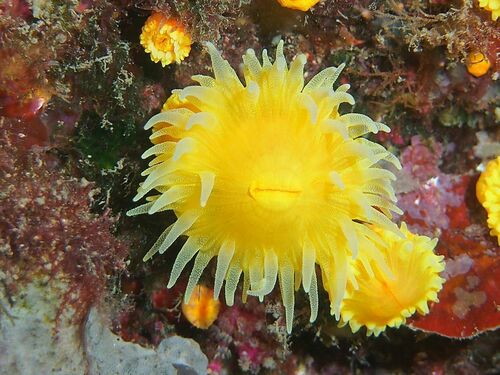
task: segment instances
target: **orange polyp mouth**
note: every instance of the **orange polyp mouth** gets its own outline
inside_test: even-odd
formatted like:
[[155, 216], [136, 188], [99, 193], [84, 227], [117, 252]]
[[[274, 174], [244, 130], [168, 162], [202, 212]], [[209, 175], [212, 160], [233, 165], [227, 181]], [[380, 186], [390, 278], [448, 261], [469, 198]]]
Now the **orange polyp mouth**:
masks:
[[291, 207], [295, 203], [302, 192], [302, 189], [294, 186], [278, 186], [274, 187], [262, 186], [263, 184], [253, 181], [250, 186], [248, 191], [249, 195], [263, 207], [273, 211], [281, 211]]
[[160, 34], [154, 37], [155, 46], [157, 44], [157, 48], [163, 51], [168, 51], [173, 49], [173, 44], [171, 38], [167, 35]]

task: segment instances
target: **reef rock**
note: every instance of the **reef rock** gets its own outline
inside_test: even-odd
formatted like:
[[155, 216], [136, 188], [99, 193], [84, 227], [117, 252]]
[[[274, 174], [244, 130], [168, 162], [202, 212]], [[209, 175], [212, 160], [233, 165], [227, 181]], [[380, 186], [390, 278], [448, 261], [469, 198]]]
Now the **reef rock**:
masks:
[[157, 349], [148, 349], [132, 343], [126, 342], [111, 332], [103, 323], [96, 310], [91, 310], [85, 329], [85, 338], [86, 356], [88, 360], [90, 373], [110, 375], [115, 374], [147, 375], [154, 374], [171, 374], [188, 375], [205, 374], [208, 364], [207, 358], [201, 351], [199, 345], [195, 341], [177, 336], [172, 336], [162, 340]]
[[136, 375], [147, 374], [188, 375], [205, 374], [209, 362], [195, 341], [177, 336], [172, 336], [163, 340], [156, 349], [142, 347], [136, 344], [126, 342], [111, 332], [103, 315], [94, 308], [90, 311], [83, 327], [73, 324], [68, 310], [62, 317], [56, 318], [61, 296], [64, 292], [64, 286], [39, 280], [31, 283], [11, 301], [12, 306], [6, 306], [6, 295], [1, 298], [3, 312], [0, 316], [0, 360], [2, 364], [0, 371], [1, 375], [62, 374]]
[[[85, 369], [85, 359], [79, 337], [78, 327], [71, 324], [70, 310], [66, 310], [59, 320], [56, 318], [61, 297], [66, 287], [62, 284], [51, 282], [49, 288], [47, 280], [38, 280], [30, 283], [14, 297], [0, 296], [0, 301], [3, 312], [0, 316], [0, 360], [2, 364], [0, 368], [0, 374], [4, 375], [73, 374], [83, 374]], [[7, 298], [11, 301], [11, 306], [7, 306]]]

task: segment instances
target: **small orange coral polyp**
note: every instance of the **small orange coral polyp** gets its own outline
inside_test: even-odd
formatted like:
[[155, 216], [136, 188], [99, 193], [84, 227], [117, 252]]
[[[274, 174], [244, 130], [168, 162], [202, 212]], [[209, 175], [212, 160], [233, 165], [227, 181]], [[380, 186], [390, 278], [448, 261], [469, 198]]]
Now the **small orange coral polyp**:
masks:
[[201, 329], [206, 329], [210, 327], [218, 317], [220, 306], [219, 300], [214, 299], [213, 290], [201, 285], [197, 285], [194, 290], [188, 302], [182, 302], [182, 312], [186, 319], [194, 326]]
[[166, 17], [162, 13], [154, 12], [147, 20], [143, 27], [140, 37], [140, 44], [144, 47], [146, 52], [150, 53], [152, 62], [161, 62], [163, 67], [174, 62], [179, 63], [189, 55], [191, 47], [191, 39], [182, 26], [178, 21]]
[[466, 64], [468, 72], [472, 75], [478, 78], [486, 74], [491, 66], [489, 59], [481, 52], [471, 52], [468, 56]]
[[297, 10], [306, 11], [308, 10], [319, 2], [321, 0], [278, 0], [279, 3], [284, 7]]

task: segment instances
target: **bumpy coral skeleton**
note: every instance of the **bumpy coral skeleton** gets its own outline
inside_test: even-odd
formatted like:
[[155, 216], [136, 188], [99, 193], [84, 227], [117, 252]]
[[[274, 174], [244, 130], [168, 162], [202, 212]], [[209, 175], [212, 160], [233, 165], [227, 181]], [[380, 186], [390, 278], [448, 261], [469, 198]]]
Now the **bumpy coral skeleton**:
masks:
[[305, 55], [299, 55], [287, 66], [281, 41], [273, 64], [264, 49], [261, 64], [251, 49], [243, 56], [245, 85], [212, 44], [207, 43], [215, 78], [199, 75], [192, 78], [201, 85], [174, 91], [161, 113], [150, 119], [144, 128], [153, 130], [151, 139], [154, 144], [142, 157], [156, 156], [142, 174], [148, 178], [139, 186], [136, 202], [154, 190], [160, 194], [149, 196], [149, 202], [129, 211], [130, 215], [173, 210], [179, 219], [166, 229], [143, 259], [147, 260], [157, 253], [164, 253], [181, 234], [188, 237], [174, 264], [168, 287], [172, 287], [189, 261], [195, 259], [184, 298], [188, 301], [202, 273], [212, 258], [217, 257], [214, 297], [218, 299], [224, 280], [226, 304], [232, 305], [239, 280], [243, 273], [243, 299], [250, 295], [262, 298], [272, 291], [278, 279], [285, 308], [288, 333], [292, 330], [294, 293], [301, 285], [310, 298], [312, 322], [316, 319], [318, 308], [318, 285], [316, 266], [321, 270], [322, 283], [329, 295], [331, 312], [340, 318], [340, 307], [348, 282], [356, 286], [356, 275], [350, 262], [355, 259], [368, 270], [375, 264], [385, 273], [391, 272], [382, 251], [375, 245], [384, 242], [375, 226], [404, 239], [402, 232], [391, 220], [391, 211], [401, 213], [394, 203], [396, 199], [391, 185], [394, 175], [381, 164], [400, 166], [399, 161], [382, 146], [365, 139], [362, 135], [390, 130], [387, 126], [358, 113], [339, 114], [341, 103], [355, 104], [347, 83], [334, 90], [333, 85], [344, 66], [326, 68], [304, 85], [303, 71], [306, 60]]

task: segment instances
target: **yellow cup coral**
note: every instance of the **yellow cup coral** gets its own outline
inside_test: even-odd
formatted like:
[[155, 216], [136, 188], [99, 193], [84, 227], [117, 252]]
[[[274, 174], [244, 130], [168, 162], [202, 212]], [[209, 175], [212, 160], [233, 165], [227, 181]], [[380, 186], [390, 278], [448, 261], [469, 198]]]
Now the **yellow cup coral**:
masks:
[[308, 10], [319, 2], [319, 0], [278, 0], [279, 4], [287, 8], [299, 10], [303, 11], [307, 11]]
[[190, 54], [191, 46], [191, 39], [182, 26], [176, 20], [170, 19], [155, 11], [146, 21], [143, 27], [140, 37], [140, 43], [148, 54], [149, 52], [152, 62], [161, 62], [162, 66], [170, 65], [174, 62], [179, 63]]
[[442, 287], [444, 280], [438, 274], [444, 270], [443, 257], [435, 255], [433, 251], [437, 241], [424, 236], [415, 235], [409, 232], [404, 222], [400, 229], [406, 237], [402, 238], [384, 229], [375, 229], [385, 243], [377, 244], [377, 248], [381, 251], [390, 272], [380, 269], [378, 265], [369, 268], [358, 259], [352, 261], [355, 275], [355, 282], [348, 285], [346, 295], [341, 305], [341, 325], [349, 324], [354, 333], [363, 326], [367, 326], [367, 335], [373, 334], [377, 336], [388, 327], [399, 327], [406, 319], [417, 311], [422, 314], [428, 313], [427, 301], [437, 301], [437, 294]]
[[497, 236], [499, 246], [500, 244], [500, 156], [489, 162], [478, 180], [476, 187], [476, 194], [479, 201], [486, 210], [488, 214], [488, 218], [487, 222], [490, 229], [491, 229], [490, 234], [493, 236]]
[[486, 10], [491, 11], [491, 20], [496, 21], [500, 15], [500, 0], [479, 0], [479, 6], [486, 9]]
[[142, 174], [148, 178], [140, 185], [135, 202], [154, 190], [160, 193], [149, 197], [151, 201], [127, 212], [131, 215], [173, 210], [179, 219], [163, 233], [143, 259], [148, 261], [156, 252], [163, 253], [181, 235], [189, 236], [174, 263], [168, 287], [172, 287], [188, 262], [195, 257], [185, 296], [188, 301], [202, 273], [212, 258], [217, 256], [214, 295], [217, 299], [225, 279], [225, 301], [232, 306], [239, 279], [243, 273], [243, 298], [250, 294], [262, 299], [273, 290], [278, 279], [285, 308], [288, 333], [292, 328], [294, 292], [301, 284], [311, 301], [311, 321], [315, 320], [318, 309], [316, 263], [321, 268], [323, 285], [331, 299], [331, 311], [339, 317], [339, 310], [348, 280], [355, 281], [350, 266], [351, 257], [357, 257], [364, 265], [373, 262], [385, 268], [383, 256], [374, 244], [382, 240], [371, 224], [402, 235], [390, 218], [391, 211], [398, 212], [391, 181], [396, 177], [381, 165], [388, 162], [400, 168], [399, 161], [382, 146], [361, 137], [366, 134], [390, 130], [387, 126], [358, 113], [339, 114], [339, 106], [343, 103], [355, 104], [347, 83], [334, 90], [333, 86], [343, 67], [330, 67], [317, 74], [305, 86], [303, 73], [306, 57], [299, 54], [288, 67], [283, 52], [283, 42], [279, 42], [274, 64], [263, 50], [261, 64], [252, 49], [243, 56], [245, 85], [212, 44], [207, 43], [215, 78], [197, 75], [192, 78], [201, 85], [174, 91], [163, 112], [151, 118], [144, 128], [153, 130], [151, 139], [155, 145], [145, 152], [142, 157], [156, 156]]

